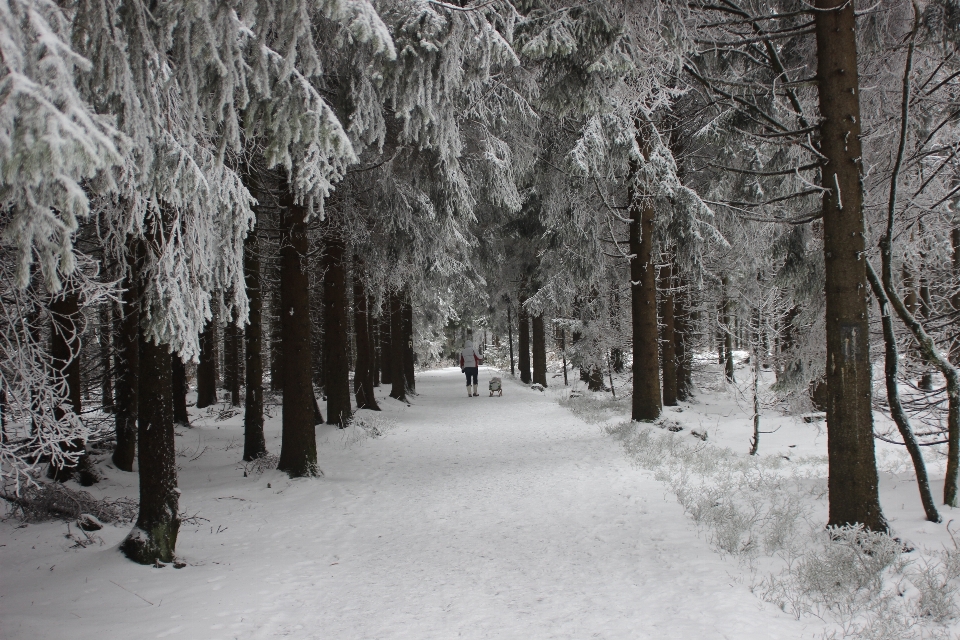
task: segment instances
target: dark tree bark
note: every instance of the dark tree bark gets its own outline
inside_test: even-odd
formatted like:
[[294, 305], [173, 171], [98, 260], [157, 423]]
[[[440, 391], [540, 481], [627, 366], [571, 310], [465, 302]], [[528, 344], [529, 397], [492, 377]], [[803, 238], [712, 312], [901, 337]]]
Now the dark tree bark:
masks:
[[690, 340], [691, 323], [688, 309], [687, 290], [682, 275], [678, 275], [677, 292], [674, 298], [675, 304], [675, 321], [674, 346], [676, 357], [677, 401], [685, 401], [690, 399], [693, 393], [692, 380], [692, 352], [688, 347]]
[[352, 414], [349, 373], [350, 365], [347, 350], [349, 338], [348, 332], [345, 251], [345, 246], [339, 231], [331, 225], [327, 229], [324, 261], [325, 273], [323, 284], [324, 302], [324, 326], [323, 345], [325, 357], [325, 390], [327, 398], [327, 423], [337, 425], [342, 428], [346, 427]]
[[407, 290], [402, 300], [402, 320], [404, 355], [403, 365], [404, 379], [407, 392], [416, 396], [415, 373], [415, 359], [414, 344], [413, 323], [412, 302], [409, 290]]
[[568, 370], [566, 354], [566, 348], [565, 329], [561, 327], [559, 334], [559, 346], [562, 358], [563, 374], [564, 386], [568, 386]]
[[661, 312], [662, 324], [661, 346], [662, 352], [662, 373], [663, 385], [662, 392], [663, 406], [676, 406], [678, 399], [678, 386], [676, 341], [677, 339], [675, 319], [675, 300], [672, 266], [668, 264], [662, 267], [660, 275], [662, 296]]
[[[55, 384], [63, 386], [65, 403], [55, 407], [54, 414], [58, 420], [62, 420], [70, 411], [79, 419], [82, 412], [80, 370], [81, 337], [81, 320], [78, 294], [71, 279], [67, 279], [61, 292], [53, 297], [48, 307], [51, 316], [50, 337], [51, 374]], [[62, 483], [71, 478], [79, 465], [62, 466], [54, 459], [48, 470], [48, 477]], [[79, 439], [59, 444], [62, 450], [72, 452], [82, 451], [85, 443]]]
[[[631, 186], [629, 210], [631, 220], [629, 237], [630, 263], [632, 331], [633, 347], [633, 376], [632, 421], [654, 421], [660, 416], [662, 409], [659, 371], [658, 326], [656, 296], [656, 277], [653, 259], [653, 241], [655, 214], [652, 200], [646, 194], [638, 192]], [[648, 124], [638, 120], [638, 143], [643, 154], [649, 158]], [[640, 170], [635, 161], [631, 167], [631, 175], [635, 175]], [[630, 180], [632, 186], [636, 181]]]
[[509, 303], [507, 307], [508, 323], [508, 341], [510, 362], [511, 376], [516, 376], [515, 365], [513, 343], [512, 327], [511, 308]]
[[818, 64], [819, 104], [822, 117], [820, 128], [821, 152], [827, 160], [822, 170], [824, 187], [828, 189], [823, 196], [827, 356], [826, 379], [828, 392], [827, 419], [829, 475], [829, 525], [850, 525], [858, 523], [874, 531], [887, 531], [887, 523], [880, 509], [873, 434], [871, 371], [865, 263], [865, 243], [861, 185], [861, 136], [855, 14], [853, 5], [843, 0], [816, 0], [815, 24]]
[[189, 427], [189, 415], [187, 409], [187, 379], [185, 366], [178, 353], [172, 353], [171, 360], [173, 418], [174, 424]]
[[889, 305], [881, 283], [871, 266], [867, 264], [867, 275], [880, 309], [885, 349], [885, 382], [890, 411], [913, 462], [922, 504], [928, 520], [937, 523], [942, 521], [934, 502], [924, 461], [919, 443], [910, 424], [908, 416], [903, 409], [899, 394], [898, 367], [899, 354], [892, 319], [888, 309]]
[[103, 303], [100, 308], [100, 322], [99, 333], [100, 361], [102, 373], [101, 382], [101, 408], [106, 413], [114, 413], [113, 367], [112, 363], [113, 341], [113, 324], [111, 303]]
[[370, 374], [372, 381], [372, 386], [375, 388], [380, 386], [380, 370], [381, 366], [380, 339], [380, 325], [379, 320], [370, 316], [370, 308], [369, 301], [367, 301], [367, 319], [369, 340], [368, 345], [372, 359], [370, 366]]
[[518, 357], [518, 367], [520, 374], [520, 378], [523, 383], [528, 384], [532, 382], [530, 355], [530, 338], [529, 315], [524, 307], [525, 297], [521, 295], [518, 315], [519, 319], [518, 346], [519, 350]]
[[122, 301], [115, 318], [117, 339], [116, 368], [116, 401], [115, 424], [117, 444], [112, 456], [113, 464], [120, 470], [131, 472], [136, 455], [137, 425], [139, 410], [139, 377], [140, 287], [139, 283], [142, 245], [138, 240], [130, 240], [127, 247], [127, 271], [123, 281]]
[[283, 366], [282, 446], [278, 468], [293, 477], [318, 475], [314, 407], [315, 399], [312, 381], [312, 353], [308, 266], [308, 242], [305, 207], [295, 203], [288, 187], [283, 193], [281, 204], [284, 219], [281, 252], [281, 298], [280, 319], [284, 349]]
[[[956, 282], [960, 282], [960, 227], [954, 227], [951, 231], [952, 265], [952, 270]], [[951, 360], [956, 365], [960, 365], [960, 335], [955, 335], [952, 345], [951, 352]], [[951, 304], [955, 313], [960, 313], [960, 287], [957, 287], [950, 298]]]
[[146, 341], [140, 338], [140, 407], [138, 460], [140, 481], [140, 501], [139, 514], [134, 528], [121, 545], [121, 550], [129, 559], [142, 564], [173, 561], [180, 522], [179, 517], [172, 397], [172, 381], [171, 356], [166, 345]]
[[723, 337], [723, 361], [726, 380], [731, 383], [735, 382], [735, 372], [733, 355], [734, 341], [734, 319], [732, 307], [732, 302], [728, 294], [728, 282], [725, 275], [722, 279], [722, 291]]
[[402, 309], [402, 300], [400, 292], [390, 292], [390, 346], [391, 350], [390, 361], [391, 397], [406, 402], [406, 387], [404, 379], [404, 353], [405, 349], [403, 332]]
[[224, 329], [224, 352], [225, 386], [231, 397], [231, 405], [237, 407], [241, 406], [240, 390], [242, 375], [242, 330], [232, 316]]
[[213, 317], [207, 323], [199, 338], [200, 346], [199, 363], [197, 367], [197, 400], [196, 407], [200, 409], [215, 405], [217, 401], [218, 372], [217, 363], [217, 315], [214, 309]]
[[283, 391], [283, 355], [282, 332], [282, 324], [279, 311], [282, 306], [280, 290], [282, 286], [278, 283], [273, 286], [270, 322], [269, 326], [270, 330], [269, 336], [270, 342], [270, 368], [271, 378], [270, 387], [272, 392], [279, 393]]
[[543, 387], [547, 387], [546, 368], [546, 347], [544, 321], [541, 313], [532, 317], [532, 349], [533, 371], [532, 379], [533, 383], [541, 384]]
[[244, 273], [246, 292], [249, 303], [249, 323], [244, 331], [246, 364], [243, 460], [250, 461], [261, 457], [267, 453], [264, 432], [263, 368], [262, 311], [263, 293], [260, 269], [259, 240], [255, 230], [247, 234], [244, 244]]
[[390, 306], [392, 298], [388, 298], [384, 302], [378, 322], [379, 326], [380, 350], [380, 377], [382, 385], [392, 385], [392, 348], [391, 337], [392, 327]]
[[356, 347], [356, 360], [354, 382], [354, 390], [358, 409], [363, 408], [380, 411], [373, 389], [374, 381], [373, 352], [368, 324], [368, 315], [367, 296], [362, 277], [362, 261], [358, 255], [354, 259], [355, 270], [353, 280], [354, 320], [354, 327]]

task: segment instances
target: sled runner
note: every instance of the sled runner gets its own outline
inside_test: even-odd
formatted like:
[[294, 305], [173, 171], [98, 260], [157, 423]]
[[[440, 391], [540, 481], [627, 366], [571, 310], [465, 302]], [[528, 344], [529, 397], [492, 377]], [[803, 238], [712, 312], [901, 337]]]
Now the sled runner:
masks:
[[502, 390], [501, 379], [498, 377], [494, 377], [490, 379], [489, 384], [490, 397], [493, 397], [495, 393], [499, 396], [502, 396]]

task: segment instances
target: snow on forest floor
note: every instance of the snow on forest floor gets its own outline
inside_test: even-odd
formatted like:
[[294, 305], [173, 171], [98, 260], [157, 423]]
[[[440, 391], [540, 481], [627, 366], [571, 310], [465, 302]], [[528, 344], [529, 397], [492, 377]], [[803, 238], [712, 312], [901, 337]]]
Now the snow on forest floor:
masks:
[[[193, 429], [178, 429], [177, 444], [184, 515], [177, 551], [189, 565], [182, 569], [137, 566], [122, 557], [116, 548], [130, 527], [109, 525], [99, 533], [104, 544], [72, 549], [65, 522], [20, 525], [12, 518], [0, 523], [0, 634], [5, 640], [164, 637], [183, 639], [250, 638], [358, 639], [363, 638], [590, 638], [763, 639], [815, 637], [823, 630], [818, 620], [801, 622], [750, 592], [752, 574], [744, 564], [717, 554], [665, 485], [630, 461], [615, 438], [557, 404], [563, 390], [534, 391], [504, 376], [504, 396], [467, 398], [457, 368], [418, 373], [418, 393], [409, 406], [384, 397], [380, 414], [362, 411], [356, 427], [342, 431], [322, 426], [317, 435], [324, 478], [292, 480], [273, 470], [243, 474], [241, 414], [193, 411]], [[137, 496], [137, 476], [102, 466], [106, 479], [89, 490], [97, 497]], [[278, 409], [267, 422], [269, 451], [280, 451]], [[495, 372], [483, 367], [480, 386]]]
[[[737, 384], [726, 384], [721, 368], [705, 356], [697, 363], [696, 397], [675, 407], [666, 407], [656, 426], [630, 423], [630, 398], [613, 398], [609, 392], [589, 393], [578, 380], [568, 388], [552, 389], [562, 404], [589, 423], [597, 424], [622, 441], [628, 456], [666, 485], [696, 525], [702, 539], [744, 571], [740, 578], [760, 597], [809, 623], [820, 622], [818, 637], [888, 640], [960, 637], [957, 619], [960, 612], [960, 550], [957, 546], [957, 510], [939, 505], [944, 524], [928, 523], [921, 505], [912, 463], [904, 448], [876, 440], [881, 503], [894, 538], [855, 531], [824, 531], [827, 511], [826, 424], [815, 415], [790, 415], [769, 389], [774, 380], [773, 372], [761, 372], [760, 396], [764, 402], [758, 456], [748, 456], [752, 436], [752, 369], [743, 362], [746, 354], [738, 351]], [[936, 502], [941, 501], [945, 471], [945, 448], [941, 446], [923, 449]], [[888, 418], [876, 413], [877, 432], [896, 431]], [[614, 380], [621, 394], [628, 393], [628, 374]]]

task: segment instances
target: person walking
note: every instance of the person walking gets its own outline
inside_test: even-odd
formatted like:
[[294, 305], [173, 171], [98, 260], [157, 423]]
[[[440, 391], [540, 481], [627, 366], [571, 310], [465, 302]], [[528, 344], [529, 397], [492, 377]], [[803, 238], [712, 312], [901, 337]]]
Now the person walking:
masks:
[[[473, 346], [472, 342], [468, 340], [460, 354], [460, 364], [461, 370], [466, 376], [467, 393], [468, 397], [474, 396], [478, 396], [478, 368], [482, 361]], [[472, 394], [471, 391], [471, 382], [472, 384]]]

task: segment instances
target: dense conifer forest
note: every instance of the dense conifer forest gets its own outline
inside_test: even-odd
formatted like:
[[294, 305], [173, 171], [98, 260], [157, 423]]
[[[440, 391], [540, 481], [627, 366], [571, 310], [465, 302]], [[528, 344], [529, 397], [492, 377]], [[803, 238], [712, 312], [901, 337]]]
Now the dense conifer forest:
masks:
[[[736, 353], [752, 364], [753, 455], [761, 448], [760, 375], [773, 375], [770, 392], [785, 413], [826, 418], [829, 508], [822, 525], [886, 534], [890, 528], [879, 498], [876, 440], [892, 441], [909, 452], [925, 517], [934, 524], [960, 502], [960, 8], [956, 0], [595, 1], [539, 0], [233, 0], [187, 3], [176, 0], [3, 0], [0, 10], [0, 399], [2, 498], [14, 510], [59, 482], [97, 483], [91, 451], [108, 451], [115, 469], [139, 473], [138, 515], [120, 549], [141, 564], [174, 563], [182, 520], [175, 432], [190, 425], [193, 408], [243, 413], [242, 461], [265, 461], [292, 477], [320, 477], [316, 430], [321, 423], [348, 428], [358, 410], [379, 411], [377, 389], [402, 402], [416, 399], [420, 370], [455, 364], [466, 338], [506, 375], [542, 389], [575, 383], [628, 404], [632, 421], [658, 423], [666, 408], [697, 399], [697, 372], [709, 363], [737, 384]], [[272, 405], [283, 424], [280, 449], [269, 451], [263, 425]], [[942, 485], [929, 479], [923, 455], [934, 446], [946, 462]], [[897, 428], [878, 429], [878, 414]]]

